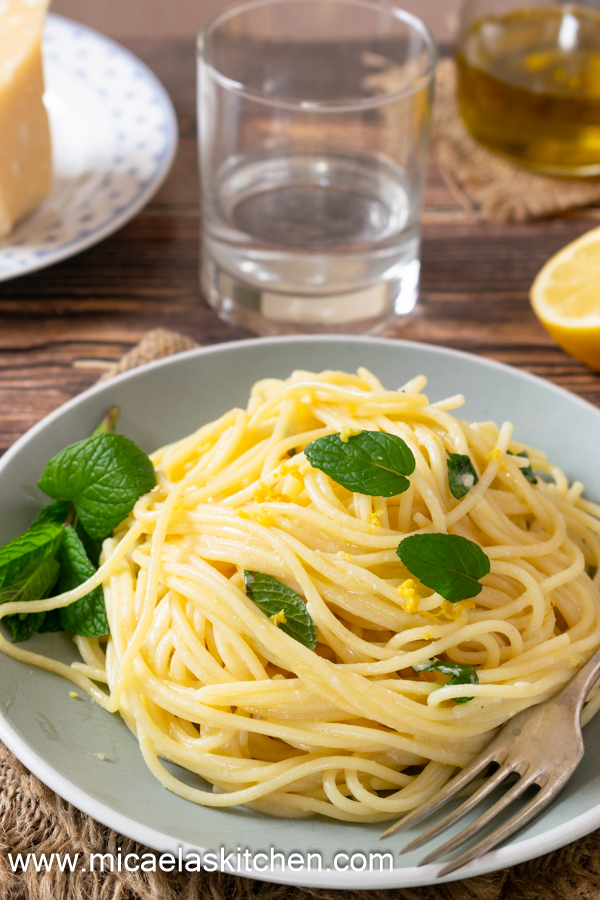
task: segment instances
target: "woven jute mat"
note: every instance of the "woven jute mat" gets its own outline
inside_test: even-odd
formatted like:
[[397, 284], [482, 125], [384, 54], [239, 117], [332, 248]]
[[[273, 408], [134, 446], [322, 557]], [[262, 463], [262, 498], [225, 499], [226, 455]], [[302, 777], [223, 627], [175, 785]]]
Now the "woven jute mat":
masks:
[[[4, 746], [0, 743], [0, 900], [164, 900], [364, 900], [526, 900], [600, 900], [600, 832], [596, 832], [559, 850], [527, 863], [484, 876], [443, 884], [411, 889], [342, 891], [282, 886], [220, 873], [175, 874], [134, 872], [83, 872], [89, 853], [132, 853], [143, 855], [151, 850], [101, 825], [60, 798], [28, 771]], [[102, 380], [143, 363], [198, 346], [190, 338], [161, 330], [152, 332], [104, 376]], [[31, 853], [48, 858], [51, 853], [79, 853], [80, 864], [74, 872], [61, 872], [55, 864], [49, 872], [36, 872], [30, 865], [27, 871], [12, 872], [7, 854]]]
[[457, 72], [454, 60], [444, 59], [439, 62], [436, 73], [436, 94], [434, 112], [433, 142], [442, 174], [455, 195], [466, 209], [477, 214], [483, 219], [501, 221], [521, 221], [551, 216], [573, 208], [597, 204], [600, 200], [600, 179], [572, 180], [542, 176], [517, 167], [481, 147], [468, 133], [459, 115], [456, 97]]

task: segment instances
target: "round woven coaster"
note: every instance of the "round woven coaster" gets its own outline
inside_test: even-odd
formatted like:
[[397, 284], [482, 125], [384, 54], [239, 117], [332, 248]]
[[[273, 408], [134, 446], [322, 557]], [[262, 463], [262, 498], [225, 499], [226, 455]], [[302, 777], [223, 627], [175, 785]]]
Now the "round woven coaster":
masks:
[[542, 176], [518, 167], [491, 153], [478, 144], [467, 131], [460, 118], [456, 98], [457, 71], [454, 60], [444, 59], [439, 62], [436, 73], [436, 93], [433, 122], [433, 141], [442, 174], [455, 195], [466, 209], [476, 213], [483, 219], [501, 221], [522, 221], [555, 215], [572, 208], [598, 204], [600, 200], [600, 179], [572, 180]]
[[[0, 742], [0, 900], [174, 900], [338, 900], [600, 900], [600, 832], [596, 832], [559, 850], [524, 864], [476, 878], [417, 888], [386, 890], [333, 890], [282, 886], [221, 873], [167, 874], [160, 872], [84, 872], [89, 853], [116, 854], [120, 847], [123, 859], [127, 853], [144, 854], [152, 851], [104, 826], [60, 798], [34, 776]], [[151, 332], [111, 370], [109, 377], [146, 362], [198, 346], [190, 338], [159, 330]], [[38, 861], [55, 853], [79, 853], [79, 862], [74, 871], [61, 872], [57, 865], [38, 872], [31, 864], [13, 873], [10, 859], [15, 860], [17, 854], [35, 853]]]

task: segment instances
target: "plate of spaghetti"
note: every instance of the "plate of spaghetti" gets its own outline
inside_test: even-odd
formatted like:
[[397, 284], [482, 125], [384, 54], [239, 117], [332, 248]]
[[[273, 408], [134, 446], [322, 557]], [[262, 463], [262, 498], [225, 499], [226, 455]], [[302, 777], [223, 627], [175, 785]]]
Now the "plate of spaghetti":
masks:
[[[34, 427], [0, 460], [0, 541], [5, 544], [26, 528], [47, 502], [37, 485], [48, 458], [89, 435], [112, 403], [121, 407], [120, 431], [150, 455], [153, 483], [103, 542], [97, 571], [43, 599], [0, 604], [0, 737], [31, 770], [60, 795], [101, 822], [173, 858], [184, 871], [221, 869], [275, 882], [341, 888], [407, 887], [435, 882], [439, 864], [417, 867], [417, 856], [397, 856], [411, 833], [378, 843], [384, 827], [424, 802], [479, 752], [503, 721], [556, 693], [600, 645], [600, 522], [600, 412], [576, 396], [521, 371], [455, 351], [395, 340], [325, 336], [269, 338], [208, 347], [144, 366], [81, 394]], [[481, 874], [546, 853], [600, 827], [600, 762], [598, 751], [600, 691], [593, 689], [584, 709], [586, 756], [560, 798], [508, 844], [448, 876], [448, 880]], [[110, 633], [96, 638], [49, 629], [14, 644], [7, 618], [66, 611], [101, 588]]]

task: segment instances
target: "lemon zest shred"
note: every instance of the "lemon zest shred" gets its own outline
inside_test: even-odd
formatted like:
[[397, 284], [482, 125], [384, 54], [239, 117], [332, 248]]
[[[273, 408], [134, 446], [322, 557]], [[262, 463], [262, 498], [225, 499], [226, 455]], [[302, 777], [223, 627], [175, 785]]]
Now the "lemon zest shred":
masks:
[[440, 609], [440, 614], [453, 621], [460, 620], [468, 610], [474, 608], [476, 604], [470, 600], [465, 600], [454, 603], [444, 600], [444, 601]]
[[283, 609], [278, 612], [278, 613], [273, 615], [269, 617], [271, 622], [276, 626], [279, 626], [279, 624], [286, 624], [287, 622]]
[[260, 525], [267, 526], [273, 523], [274, 519], [270, 511], [266, 509], [250, 510], [236, 509], [235, 515], [243, 519], [247, 519], [255, 522]]
[[403, 610], [408, 613], [414, 613], [418, 612], [421, 597], [418, 591], [416, 584], [413, 579], [408, 579], [403, 582], [397, 588]]
[[347, 443], [350, 437], [358, 435], [362, 433], [362, 429], [358, 428], [354, 428], [349, 426], [343, 426], [340, 433], [340, 440], [345, 443]]
[[290, 475], [299, 480], [303, 479], [302, 477], [299, 466], [295, 464], [286, 464], [284, 463], [279, 469], [277, 473], [280, 477], [284, 477]]
[[263, 484], [260, 484], [253, 493], [253, 498], [257, 503], [270, 502], [285, 502], [285, 496], [273, 488]]
[[419, 615], [426, 618], [431, 621], [438, 622], [443, 617], [451, 621], [456, 621], [462, 618], [468, 609], [474, 608], [476, 604], [469, 600], [465, 600], [454, 603], [444, 600], [437, 613], [433, 613], [426, 611], [419, 611]]
[[271, 525], [274, 521], [273, 517], [269, 510], [259, 510], [256, 515], [255, 521], [260, 525], [266, 526]]
[[438, 614], [432, 613], [428, 611], [423, 611], [419, 610], [418, 613], [420, 616], [424, 617], [429, 620], [435, 622], [439, 622], [440, 618]]
[[503, 459], [503, 455], [501, 449], [496, 447], [486, 455], [486, 459], [491, 462], [492, 461], [498, 462], [499, 468], [502, 471], [506, 471], [506, 467]]

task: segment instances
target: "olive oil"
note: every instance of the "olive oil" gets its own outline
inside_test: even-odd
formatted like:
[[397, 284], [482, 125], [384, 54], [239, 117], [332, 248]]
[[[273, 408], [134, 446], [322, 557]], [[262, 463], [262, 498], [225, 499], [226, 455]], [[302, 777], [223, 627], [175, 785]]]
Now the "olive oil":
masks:
[[590, 176], [600, 174], [600, 14], [594, 10], [573, 5], [525, 9], [503, 16], [491, 16], [475, 21], [460, 43], [457, 53], [459, 80], [458, 96], [461, 114], [467, 128], [478, 141], [489, 149], [527, 167], [551, 174], [567, 176]]

